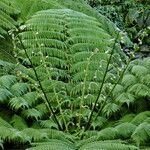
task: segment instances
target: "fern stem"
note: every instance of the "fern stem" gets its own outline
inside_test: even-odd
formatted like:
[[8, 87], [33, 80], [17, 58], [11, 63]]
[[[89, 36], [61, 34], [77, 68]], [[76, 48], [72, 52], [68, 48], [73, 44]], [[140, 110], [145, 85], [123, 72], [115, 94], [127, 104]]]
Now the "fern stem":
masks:
[[115, 42], [114, 42], [112, 50], [110, 54], [109, 60], [108, 60], [105, 72], [102, 80], [102, 84], [101, 85], [96, 99], [94, 105], [92, 109], [87, 123], [85, 128], [84, 132], [88, 130], [92, 119], [93, 115], [95, 109], [100, 96], [103, 88], [104, 82], [105, 84], [105, 80], [109, 67], [109, 65], [110, 63], [114, 52], [115, 46], [117, 42], [119, 34], [119, 33], [118, 31], [116, 38], [115, 37]]
[[[63, 120], [66, 132], [67, 130], [68, 132], [68, 129], [66, 121], [64, 116], [63, 111], [61, 107], [60, 101], [59, 100], [58, 95], [54, 86], [53, 89], [55, 96], [58, 106], [58, 108]], [[52, 80], [51, 77], [50, 72], [48, 71], [46, 62], [44, 58], [44, 56], [41, 50], [40, 51], [42, 55], [42, 57], [44, 64], [45, 69], [50, 79], [51, 80]], [[41, 48], [41, 46], [42, 45], [38, 44], [38, 47]], [[36, 35], [35, 38], [37, 39]]]
[[41, 90], [44, 96], [45, 100], [47, 104], [48, 109], [50, 110], [54, 118], [54, 120], [56, 123], [60, 131], [61, 129], [62, 131], [62, 128], [56, 116], [51, 104], [49, 101], [47, 96], [44, 90], [40, 80], [38, 76], [38, 74], [32, 62], [31, 58], [30, 58], [24, 45], [22, 42], [21, 38], [18, 36], [19, 41], [22, 47], [25, 52], [26, 57], [27, 57], [31, 64], [34, 72], [35, 74], [35, 76], [39, 84]]
[[124, 75], [124, 74], [128, 67], [132, 59], [131, 57], [130, 57], [125, 68], [123, 70], [120, 76], [117, 81], [114, 85], [110, 92], [108, 94], [106, 98], [105, 99], [105, 100], [102, 105], [98, 112], [96, 118], [95, 116], [95, 120], [96, 120], [98, 116], [99, 116], [105, 105], [109, 96], [111, 95], [117, 85], [118, 83], [119, 85], [119, 83], [122, 79]]
[[63, 111], [61, 107], [61, 104], [59, 100], [58, 95], [55, 88], [53, 88], [54, 93], [56, 98], [56, 102], [57, 101], [60, 113], [62, 115], [62, 119], [64, 123], [65, 129], [67, 132], [68, 130], [67, 123], [64, 116]]
[[94, 52], [92, 52], [91, 56], [87, 59], [88, 61], [86, 67], [87, 68], [83, 71], [85, 71], [85, 75], [83, 83], [82, 95], [80, 103], [80, 108], [79, 113], [80, 111], [79, 118], [79, 128], [81, 124], [81, 119], [82, 111], [84, 103], [84, 99], [86, 86], [86, 82], [88, 74], [87, 74], [89, 67], [91, 58], [94, 56], [95, 53], [96, 55], [97, 51]]

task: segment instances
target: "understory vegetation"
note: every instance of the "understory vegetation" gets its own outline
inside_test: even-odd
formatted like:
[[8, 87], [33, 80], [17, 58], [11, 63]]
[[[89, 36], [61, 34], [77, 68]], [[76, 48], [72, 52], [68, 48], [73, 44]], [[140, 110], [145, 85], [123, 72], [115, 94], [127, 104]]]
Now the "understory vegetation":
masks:
[[[0, 84], [0, 149], [5, 150], [105, 150], [150, 150], [150, 69], [149, 46], [149, 35], [150, 29], [148, 12], [149, 4], [144, 2], [134, 2], [131, 0], [125, 0], [124, 8], [121, 9], [121, 2], [116, 0], [109, 1], [97, 0], [36, 0], [0, 0]], [[138, 11], [142, 7], [145, 12], [143, 21], [140, 26], [138, 23], [140, 16], [133, 15], [132, 10], [129, 10], [130, 15], [125, 15], [123, 11], [129, 4], [136, 7]], [[116, 17], [112, 18], [113, 12], [115, 12]], [[109, 11], [110, 4], [112, 5]]]

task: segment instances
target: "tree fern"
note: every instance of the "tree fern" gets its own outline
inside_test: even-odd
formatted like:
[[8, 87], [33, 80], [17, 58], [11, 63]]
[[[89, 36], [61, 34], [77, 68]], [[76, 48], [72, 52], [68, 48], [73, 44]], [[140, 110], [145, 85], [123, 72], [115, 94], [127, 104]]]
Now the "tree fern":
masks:
[[[130, 46], [130, 40], [121, 32], [116, 40], [114, 44], [114, 39], [118, 30], [114, 24], [88, 6], [84, 1], [80, 0], [74, 1], [70, 0], [54, 1], [49, 0], [41, 1], [22, 1], [14, 0], [10, 3], [2, 0], [0, 8], [1, 14], [0, 18], [5, 17], [0, 25], [0, 35], [4, 37], [2, 48], [4, 51], [4, 43], [10, 42], [10, 50], [14, 47], [14, 51], [20, 64], [16, 64], [0, 61], [0, 147], [5, 148], [7, 144], [26, 145], [31, 149], [66, 149], [70, 150], [81, 149], [113, 149], [123, 150], [131, 149], [135, 150], [147, 148], [150, 137], [149, 128], [150, 119], [149, 110], [138, 114], [135, 107], [140, 107], [139, 101], [144, 105], [148, 105], [142, 110], [147, 110], [149, 103], [149, 73], [150, 62], [149, 58], [141, 60], [135, 60], [130, 63], [124, 73], [125, 75], [117, 83], [112, 93], [108, 94], [113, 88], [125, 65], [127, 58], [120, 48], [119, 41], [123, 38], [123, 42], [127, 42]], [[14, 32], [9, 30], [9, 34], [12, 35], [12, 39], [6, 37], [7, 31], [12, 28], [15, 28], [16, 22], [9, 17], [14, 15], [21, 26]], [[93, 109], [93, 117], [97, 116], [95, 120], [89, 124], [88, 131], [84, 131], [90, 115]], [[100, 85], [104, 85], [95, 106], [94, 105]], [[55, 114], [62, 128], [58, 128], [55, 118]], [[16, 16], [17, 11], [13, 7], [21, 11], [19, 16]], [[107, 70], [105, 83], [103, 83], [103, 78]], [[54, 109], [48, 109], [48, 102]], [[2, 27], [7, 23], [6, 29]], [[35, 75], [34, 68], [37, 72], [37, 76]], [[46, 96], [48, 101], [44, 101]], [[64, 130], [64, 132], [59, 131], [59, 129]], [[113, 45], [113, 54], [111, 50]], [[110, 64], [108, 64], [111, 55]], [[42, 91], [40, 86], [43, 87]]]
[[[37, 71], [41, 72], [40, 68], [41, 62], [45, 65], [45, 69], [48, 73], [48, 76], [44, 76], [42, 83], [44, 89], [47, 92], [56, 90], [56, 94], [59, 95], [57, 91], [57, 86], [55, 80], [62, 80], [62, 83], [64, 82], [64, 78], [58, 78], [58, 77], [54, 80], [48, 80], [54, 78], [53, 74], [55, 74], [54, 71], [59, 69], [66, 74], [65, 82], [67, 83], [62, 90], [62, 93], [66, 93], [65, 91], [68, 85], [69, 87], [71, 83], [77, 82], [73, 86], [73, 92], [66, 94], [69, 95], [74, 93], [74, 98], [78, 94], [83, 95], [82, 92], [85, 83], [85, 96], [88, 94], [94, 93], [100, 84], [96, 82], [101, 81], [102, 77], [96, 81], [91, 80], [95, 80], [95, 75], [98, 78], [100, 71], [100, 76], [103, 76], [103, 72], [105, 69], [107, 62], [108, 61], [102, 60], [104, 55], [106, 60], [109, 54], [99, 54], [101, 50], [95, 50], [90, 47], [89, 43], [94, 43], [95, 49], [98, 47], [102, 48], [102, 52], [106, 51], [109, 46], [110, 48], [113, 43], [113, 39], [109, 36], [105, 36], [105, 39], [98, 35], [97, 34], [98, 38], [95, 38], [94, 30], [92, 36], [91, 31], [87, 32], [88, 36], [84, 36], [84, 29], [87, 30], [89, 29], [86, 27], [81, 28], [77, 28], [75, 23], [85, 24], [85, 22], [89, 23], [94, 27], [99, 28], [99, 30], [103, 35], [106, 32], [99, 27], [99, 22], [94, 18], [88, 16], [84, 14], [67, 9], [61, 9], [57, 10], [56, 9], [52, 10], [47, 10], [39, 12], [35, 15], [29, 20], [27, 22], [25, 31], [18, 35], [21, 36], [23, 44], [27, 49], [28, 54], [31, 58], [32, 62], [36, 67]], [[81, 62], [79, 59], [74, 62], [76, 52], [73, 48], [74, 45], [83, 44], [87, 43], [89, 54], [88, 52], [87, 58], [81, 57], [87, 53], [85, 50], [85, 54], [82, 52], [78, 53], [78, 58], [84, 58]], [[55, 28], [48, 29], [49, 24], [59, 24], [60, 28], [55, 29]], [[83, 31], [80, 35], [76, 35], [76, 32], [71, 32], [70, 28], [71, 29], [77, 29]], [[113, 64], [109, 66], [112, 70], [117, 73], [117, 69], [114, 68], [119, 65], [111, 63]], [[45, 53], [48, 49], [48, 47], [52, 48], [56, 52], [52, 53]], [[88, 74], [86, 81], [83, 85], [82, 83], [85, 78], [85, 74]], [[88, 70], [84, 71], [86, 72], [81, 72], [86, 69], [87, 65], [87, 61], [89, 63]], [[64, 54], [60, 57], [60, 49], [62, 49]], [[68, 21], [66, 22], [64, 18], [62, 18], [62, 12]], [[40, 51], [40, 55], [36, 54], [35, 49]], [[60, 38], [58, 32], [60, 32], [64, 38]], [[110, 73], [108, 77], [108, 81], [112, 74]], [[71, 75], [75, 77], [73, 80], [70, 77]], [[91, 61], [88, 60], [91, 55], [92, 57]], [[30, 34], [31, 30], [35, 35]], [[90, 71], [93, 72], [90, 78]], [[46, 17], [45, 22], [42, 18]], [[58, 91], [60, 91], [60, 87], [58, 87]], [[21, 51], [24, 51], [20, 49], [19, 56]], [[75, 26], [72, 25], [74, 21]], [[67, 28], [63, 26], [66, 24]], [[69, 27], [69, 25], [70, 24], [73, 26]], [[71, 82], [68, 84], [69, 79]], [[88, 87], [93, 86], [91, 89]], [[41, 59], [38, 64], [38, 60]], [[61, 81], [57, 82], [57, 83], [61, 83]], [[45, 35], [46, 30], [47, 34]], [[60, 100], [57, 102], [60, 103]], [[56, 55], [52, 55], [55, 53]], [[98, 66], [102, 65], [102, 67]], [[102, 59], [101, 61], [98, 60]], [[54, 97], [51, 98], [54, 99]], [[61, 98], [64, 99], [64, 97]]]

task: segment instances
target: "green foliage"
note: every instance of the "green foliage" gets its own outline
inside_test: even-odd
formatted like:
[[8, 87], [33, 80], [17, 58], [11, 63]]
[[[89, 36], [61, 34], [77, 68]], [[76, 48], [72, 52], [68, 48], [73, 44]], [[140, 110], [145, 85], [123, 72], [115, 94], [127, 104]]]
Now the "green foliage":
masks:
[[[128, 58], [123, 52], [120, 45], [120, 40], [129, 46], [131, 44], [130, 40], [120, 32], [118, 39], [115, 40], [118, 30], [114, 24], [105, 17], [94, 10], [82, 0], [71, 0], [53, 1], [49, 0], [41, 1], [35, 1], [31, 0], [27, 1], [14, 0], [9, 3], [1, 1], [0, 4], [8, 4], [0, 6], [6, 14], [0, 14], [6, 19], [5, 15], [11, 16], [19, 25], [19, 30], [9, 32], [12, 37], [7, 39], [6, 35], [1, 33], [5, 38], [2, 42], [2, 50], [10, 42], [10, 47], [18, 61], [23, 64], [15, 64], [6, 62], [0, 60], [0, 147], [3, 149], [11, 149], [6, 146], [11, 145], [13, 150], [25, 146], [27, 150], [32, 150], [44, 149], [53, 150], [57, 149], [76, 150], [96, 149], [107, 150], [130, 150], [149, 149], [150, 131], [149, 133], [150, 123], [149, 101], [150, 95], [150, 85], [149, 81], [150, 77], [150, 62], [149, 58], [133, 60], [128, 66], [127, 64]], [[103, 87], [100, 96], [93, 112], [92, 121], [88, 130], [85, 130], [90, 115], [100, 88], [103, 83]], [[13, 26], [4, 28], [6, 32], [11, 29], [16, 28], [16, 22], [11, 22]], [[55, 114], [63, 131], [59, 131], [59, 127], [54, 117]], [[104, 81], [102, 80], [108, 65], [108, 70]], [[24, 49], [17, 37], [20, 37], [25, 49]], [[109, 66], [108, 64], [111, 54], [112, 52], [112, 56]], [[50, 103], [54, 112], [49, 109]], [[34, 69], [36, 70], [38, 78], [36, 77]], [[118, 1], [110, 1], [114, 4]], [[97, 1], [99, 4], [103, 1]], [[31, 60], [26, 57], [28, 55]], [[45, 99], [46, 94], [47, 102]]]
[[[149, 36], [148, 36], [150, 31], [149, 28], [150, 22], [150, 18], [149, 14], [150, 12], [149, 1], [145, 0], [123, 0], [125, 1], [119, 0], [88, 0], [88, 2], [92, 7], [96, 8], [96, 9], [99, 13], [104, 15], [108, 17], [110, 20], [116, 24], [116, 26], [122, 29], [127, 32], [131, 39], [134, 43], [134, 47], [133, 47], [137, 52], [137, 57], [145, 57], [149, 56], [150, 53], [149, 48]], [[126, 48], [128, 48], [127, 45]]]
[[115, 150], [113, 149], [120, 150], [138, 150], [138, 148], [134, 146], [128, 145], [123, 144], [118, 142], [112, 141], [108, 141], [100, 142], [102, 141], [98, 142], [93, 142], [82, 146], [79, 150], [83, 150], [94, 149], [99, 149], [104, 150], [102, 149], [106, 150], [104, 149]]
[[0, 21], [1, 19], [0, 26], [0, 59], [3, 59], [4, 60], [13, 62], [14, 60], [12, 53], [13, 46], [9, 34], [9, 33], [13, 32], [10, 30], [17, 30], [17, 27], [15, 27], [19, 24], [15, 21], [14, 17], [15, 19], [14, 15], [15, 16], [20, 12], [17, 10], [18, 9], [11, 6], [11, 1], [7, 0], [1, 0], [0, 3]]
[[10, 2], [7, 0], [1, 0], [0, 3], [0, 15], [1, 13], [0, 18], [1, 18], [0, 29], [0, 38], [3, 38], [3, 35], [7, 34], [7, 30], [5, 29], [9, 29], [16, 28], [15, 25], [17, 24], [14, 20], [14, 19], [9, 16], [17, 13], [19, 12], [15, 9], [16, 8], [10, 6]]
[[37, 146], [32, 148], [26, 149], [29, 150], [41, 150], [39, 149], [44, 150], [57, 150], [55, 149], [59, 150], [63, 150], [61, 149], [66, 150], [75, 150], [74, 146], [75, 147], [73, 144], [61, 141], [62, 140], [58, 140], [52, 139], [54, 140], [50, 140], [49, 142], [38, 143], [36, 144]]

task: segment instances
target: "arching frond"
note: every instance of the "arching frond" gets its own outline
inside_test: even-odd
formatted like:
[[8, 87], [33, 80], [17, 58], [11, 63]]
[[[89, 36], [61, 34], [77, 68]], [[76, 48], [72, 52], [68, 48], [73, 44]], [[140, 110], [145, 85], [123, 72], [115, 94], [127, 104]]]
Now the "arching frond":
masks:
[[132, 72], [132, 73], [138, 77], [140, 77], [147, 74], [148, 72], [149, 74], [149, 72], [148, 68], [145, 67], [141, 65], [135, 65], [134, 67], [133, 65]]
[[99, 132], [98, 131], [97, 139], [100, 140], [112, 140], [116, 138], [117, 136], [117, 130], [113, 128], [107, 128], [105, 129], [104, 129]]
[[3, 126], [8, 128], [12, 128], [12, 126], [10, 124], [0, 117], [0, 126]]
[[24, 98], [20, 97], [14, 97], [16, 98], [12, 98], [9, 103], [10, 107], [15, 110], [23, 109], [28, 108], [29, 108], [28, 104]]
[[125, 103], [129, 106], [131, 102], [132, 104], [135, 100], [134, 95], [131, 95], [133, 94], [123, 92], [123, 93], [120, 94], [115, 100], [118, 104], [123, 105]]
[[138, 125], [142, 122], [148, 118], [150, 118], [150, 111], [144, 111], [146, 112], [142, 112], [135, 116], [131, 122], [133, 124]]
[[49, 119], [50, 120], [41, 120], [40, 123], [41, 127], [44, 128], [56, 128], [57, 130], [57, 126], [55, 122], [54, 124], [54, 121], [53, 121]]
[[[116, 125], [123, 123], [128, 123], [132, 121], [135, 116], [135, 114], [128, 114], [124, 115], [121, 119], [117, 121]], [[133, 124], [134, 124], [134, 123], [133, 122]], [[136, 124], [135, 123], [135, 125], [136, 125]]]
[[18, 83], [14, 84], [11, 88], [11, 92], [16, 96], [20, 96], [26, 93], [27, 93], [28, 89], [28, 87], [29, 87], [27, 83]]
[[[92, 122], [91, 125], [95, 130], [96, 126], [98, 128], [102, 128], [108, 123], [106, 118], [102, 117], [97, 117], [96, 121]], [[97, 132], [96, 131], [96, 133], [97, 133]], [[90, 137], [91, 137], [91, 136], [90, 135]]]
[[55, 149], [59, 150], [63, 150], [61, 149], [66, 150], [75, 150], [74, 146], [69, 143], [58, 140], [51, 140], [48, 142], [41, 143], [35, 144], [38, 146], [31, 148], [26, 149], [29, 150], [57, 150]]
[[13, 127], [19, 129], [17, 130], [22, 130], [26, 128], [28, 128], [27, 124], [23, 118], [17, 115], [14, 115], [12, 118], [11, 123]]
[[108, 103], [108, 105], [107, 103], [103, 109], [103, 114], [108, 117], [112, 115], [114, 113], [118, 112], [120, 108], [117, 104], [113, 103]]
[[18, 10], [17, 10], [11, 6], [10, 5], [10, 1], [6, 0], [1, 0], [0, 3], [0, 21], [1, 19], [0, 27], [1, 31], [0, 29], [0, 35], [3, 37], [4, 34], [6, 34], [8, 29], [16, 28], [15, 25], [17, 24], [14, 20], [14, 19], [10, 17], [10, 15], [18, 13]]
[[30, 108], [32, 109], [23, 110], [22, 113], [23, 116], [28, 119], [28, 118], [32, 118], [33, 119], [38, 120], [42, 118], [42, 113], [36, 109], [34, 108]]
[[5, 141], [10, 141], [10, 142], [14, 141], [12, 142], [24, 143], [29, 142], [29, 138], [24, 134], [21, 133], [23, 132], [16, 130], [18, 129], [3, 127], [5, 126], [1, 126], [0, 129], [0, 138]]
[[0, 85], [3, 86], [8, 89], [15, 83], [17, 82], [16, 77], [17, 76], [11, 75], [3, 75], [5, 76], [1, 76], [0, 79]]
[[43, 141], [47, 139], [48, 139], [47, 133], [45, 132], [41, 132], [41, 130], [39, 129], [30, 128], [26, 128], [20, 132], [23, 133], [21, 134], [27, 135], [30, 140], [30, 141], [34, 142]]
[[133, 84], [137, 83], [137, 79], [134, 75], [130, 74], [126, 74], [123, 76], [122, 83], [125, 87], [125, 88], [129, 88], [128, 87], [133, 85]]
[[6, 89], [0, 88], [0, 102], [3, 103], [9, 100], [13, 95], [11, 92]]
[[38, 97], [39, 99], [40, 95], [38, 92], [36, 92], [32, 91], [34, 92], [29, 92], [23, 95], [22, 98], [25, 99], [25, 100], [27, 104], [27, 106], [31, 107], [37, 104], [39, 100]]
[[78, 149], [81, 150], [87, 150], [94, 149], [105, 150], [109, 149], [110, 150], [115, 150], [113, 149], [118, 150], [138, 150], [138, 148], [134, 146], [130, 145], [128, 145], [124, 144], [111, 141], [103, 141], [105, 142], [97, 141], [99, 142], [94, 142], [86, 144], [82, 146], [80, 146], [82, 147]]
[[36, 1], [32, 0], [28, 1], [26, 0], [22, 1], [18, 0], [14, 0], [12, 3], [12, 4], [16, 9], [17, 7], [20, 12], [21, 10], [21, 12], [19, 20], [20, 22], [24, 22], [25, 21], [32, 16], [35, 12], [45, 9], [56, 8], [61, 7], [61, 6], [58, 2], [54, 1], [44, 0], [46, 1], [39, 1], [41, 0]]
[[130, 123], [123, 123], [119, 125], [114, 128], [116, 129], [118, 133], [117, 133], [120, 138], [122, 139], [123, 137], [123, 139], [130, 138], [130, 137], [135, 130], [136, 129], [136, 125], [134, 125]]
[[138, 146], [142, 143], [144, 143], [148, 141], [149, 141], [150, 137], [150, 124], [146, 122], [145, 123], [141, 123], [135, 130], [132, 135], [132, 139], [136, 142]]
[[138, 97], [143, 97], [148, 96], [149, 98], [150, 94], [150, 88], [143, 84], [138, 83], [134, 85], [127, 90], [135, 95], [140, 96]]

